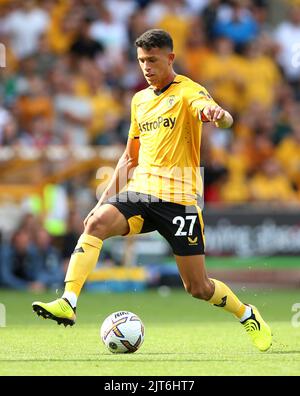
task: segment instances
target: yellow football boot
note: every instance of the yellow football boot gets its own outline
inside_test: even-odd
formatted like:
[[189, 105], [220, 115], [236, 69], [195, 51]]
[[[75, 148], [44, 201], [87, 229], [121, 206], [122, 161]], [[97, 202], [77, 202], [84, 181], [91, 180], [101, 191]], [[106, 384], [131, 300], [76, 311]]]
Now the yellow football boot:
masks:
[[65, 327], [69, 325], [71, 326], [75, 325], [76, 317], [75, 313], [76, 309], [73, 309], [67, 300], [63, 298], [60, 298], [49, 303], [37, 302], [32, 303], [33, 310], [39, 316], [41, 316], [46, 319], [51, 319], [56, 321], [59, 325], [63, 323]]
[[272, 333], [270, 327], [265, 323], [256, 307], [249, 305], [252, 310], [252, 314], [249, 318], [242, 322], [242, 324], [247, 332], [251, 338], [253, 343], [260, 351], [265, 352], [271, 347], [272, 343]]

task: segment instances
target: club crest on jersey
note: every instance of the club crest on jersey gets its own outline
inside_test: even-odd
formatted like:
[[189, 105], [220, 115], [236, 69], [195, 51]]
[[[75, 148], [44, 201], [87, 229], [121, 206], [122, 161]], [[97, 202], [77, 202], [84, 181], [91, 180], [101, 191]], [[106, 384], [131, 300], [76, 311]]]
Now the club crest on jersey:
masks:
[[147, 108], [147, 105], [144, 103], [138, 103], [136, 106], [136, 110], [138, 115], [143, 115], [145, 112]]
[[176, 100], [175, 95], [170, 95], [167, 99], [167, 104], [168, 108], [174, 107], [172, 106], [174, 105]]

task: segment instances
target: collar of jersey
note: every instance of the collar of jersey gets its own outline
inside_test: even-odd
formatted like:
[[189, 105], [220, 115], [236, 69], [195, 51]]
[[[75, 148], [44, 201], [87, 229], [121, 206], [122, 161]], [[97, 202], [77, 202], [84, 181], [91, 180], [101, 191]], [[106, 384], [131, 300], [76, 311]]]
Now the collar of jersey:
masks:
[[168, 84], [160, 90], [154, 90], [151, 86], [150, 88], [156, 96], [160, 96], [163, 93], [168, 90], [168, 89], [172, 84], [176, 84], [180, 83], [180, 81], [176, 81], [176, 80], [178, 76], [179, 75], [175, 75], [174, 80]]

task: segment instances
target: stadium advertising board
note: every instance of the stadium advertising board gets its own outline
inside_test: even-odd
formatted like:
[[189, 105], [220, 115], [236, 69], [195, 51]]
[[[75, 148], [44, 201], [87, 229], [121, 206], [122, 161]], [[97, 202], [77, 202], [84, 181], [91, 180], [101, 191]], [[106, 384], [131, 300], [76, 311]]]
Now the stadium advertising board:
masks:
[[300, 255], [300, 210], [286, 210], [278, 211], [263, 209], [253, 209], [245, 208], [211, 209], [205, 208], [204, 212], [206, 241], [206, 250], [208, 254], [215, 255], [262, 256], [283, 255]]

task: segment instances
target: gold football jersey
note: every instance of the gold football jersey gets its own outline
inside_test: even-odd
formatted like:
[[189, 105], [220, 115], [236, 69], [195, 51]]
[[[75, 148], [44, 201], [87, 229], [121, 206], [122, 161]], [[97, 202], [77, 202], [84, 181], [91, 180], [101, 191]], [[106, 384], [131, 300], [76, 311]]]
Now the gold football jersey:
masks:
[[125, 189], [152, 195], [169, 202], [173, 202], [185, 205], [194, 205], [197, 201], [197, 194], [202, 194], [203, 187], [200, 175], [200, 151], [202, 124], [201, 111], [207, 105], [217, 105], [205, 88], [186, 77], [178, 74], [172, 82], [165, 90], [158, 94], [150, 87], [140, 91], [133, 96], [131, 107], [131, 125], [128, 136], [133, 139], [140, 138], [139, 162]]

